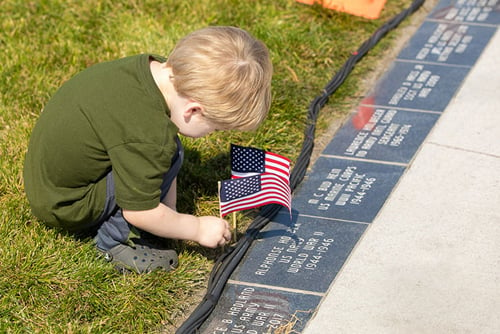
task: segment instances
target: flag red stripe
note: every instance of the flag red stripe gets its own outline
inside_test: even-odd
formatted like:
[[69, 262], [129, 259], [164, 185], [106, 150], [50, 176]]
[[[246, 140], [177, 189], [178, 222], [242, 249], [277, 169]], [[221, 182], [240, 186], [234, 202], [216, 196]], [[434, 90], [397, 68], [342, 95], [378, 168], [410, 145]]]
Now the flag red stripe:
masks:
[[266, 173], [272, 173], [277, 175], [286, 180], [290, 179], [289, 178], [289, 170], [284, 170], [270, 165], [266, 165]]
[[280, 166], [282, 169], [287, 170], [288, 170], [290, 166], [290, 162], [286, 161], [270, 159], [267, 156], [265, 159], [265, 165], [270, 164], [277, 165], [275, 166]]
[[285, 170], [289, 170], [290, 168], [290, 161], [289, 159], [276, 154], [270, 152], [266, 152], [265, 155], [265, 164], [272, 163], [276, 164], [280, 166]]
[[265, 152], [265, 169], [266, 173], [274, 173], [287, 180], [289, 180], [290, 170], [290, 161], [289, 159], [276, 154], [271, 152]]
[[278, 161], [284, 164], [284, 165], [288, 164], [289, 166], [291, 160], [287, 158], [282, 156], [275, 153], [269, 152], [265, 152], [265, 158], [274, 160], [278, 162]]

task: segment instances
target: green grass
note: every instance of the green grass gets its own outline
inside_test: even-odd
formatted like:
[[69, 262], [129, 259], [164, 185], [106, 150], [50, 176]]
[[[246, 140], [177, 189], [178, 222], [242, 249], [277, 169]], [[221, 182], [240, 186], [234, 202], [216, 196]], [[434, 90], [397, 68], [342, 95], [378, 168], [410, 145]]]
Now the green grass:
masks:
[[[218, 215], [217, 180], [229, 177], [228, 147], [231, 142], [259, 147], [280, 153], [293, 159], [297, 157], [301, 145], [307, 107], [334, 73], [357, 47], [384, 21], [409, 4], [409, 0], [388, 1], [381, 19], [372, 21], [330, 11], [317, 6], [305, 6], [290, 0], [259, 1], [201, 0], [182, 1], [94, 0], [2, 0], [0, 4], [0, 319], [0, 333], [78, 333], [171, 332], [200, 300], [213, 260], [220, 252], [205, 250], [190, 243], [175, 243], [180, 255], [180, 266], [174, 273], [154, 273], [147, 275], [119, 275], [111, 266], [97, 257], [90, 239], [75, 239], [63, 233], [46, 228], [31, 215], [23, 190], [22, 167], [30, 132], [42, 108], [61, 83], [91, 64], [143, 52], [167, 55], [177, 40], [189, 32], [208, 25], [235, 25], [248, 30], [268, 45], [274, 65], [273, 90], [274, 100], [269, 118], [256, 133], [218, 133], [202, 139], [183, 139], [186, 147], [186, 160], [179, 184], [179, 210], [183, 212]], [[330, 122], [344, 118], [364, 92], [361, 83], [376, 67], [395, 35], [393, 32], [361, 63], [323, 111], [319, 130], [323, 131]], [[239, 213], [241, 233], [249, 220]]]

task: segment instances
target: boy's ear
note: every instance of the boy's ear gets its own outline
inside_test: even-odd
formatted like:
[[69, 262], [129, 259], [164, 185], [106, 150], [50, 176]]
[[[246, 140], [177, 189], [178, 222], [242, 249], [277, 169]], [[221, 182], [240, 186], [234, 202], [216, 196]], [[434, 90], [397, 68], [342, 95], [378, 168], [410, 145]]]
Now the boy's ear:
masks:
[[202, 105], [201, 104], [197, 102], [192, 101], [188, 103], [187, 103], [184, 110], [184, 117], [189, 119], [193, 116], [198, 114], [201, 115], [204, 113], [204, 109]]

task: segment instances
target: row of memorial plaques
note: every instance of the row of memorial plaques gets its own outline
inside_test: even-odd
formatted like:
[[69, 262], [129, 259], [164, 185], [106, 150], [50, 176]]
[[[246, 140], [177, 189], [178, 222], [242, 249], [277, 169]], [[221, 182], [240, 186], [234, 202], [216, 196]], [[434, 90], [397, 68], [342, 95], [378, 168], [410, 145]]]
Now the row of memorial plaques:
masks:
[[271, 329], [283, 328], [293, 323], [295, 331], [300, 330], [310, 317], [348, 256], [368, 225], [300, 216], [295, 212], [290, 216], [287, 210], [283, 210], [262, 230], [237, 269], [233, 272], [216, 309], [205, 324], [203, 332], [212, 333], [266, 333]]
[[387, 73], [330, 142], [306, 178], [294, 194], [292, 216], [284, 209], [261, 232], [231, 277], [216, 308], [200, 330], [204, 333], [266, 333], [285, 328], [300, 333], [368, 225], [372, 222], [420, 146], [460, 86], [470, 69], [477, 60], [500, 24], [500, 0], [441, 0], [403, 50]]

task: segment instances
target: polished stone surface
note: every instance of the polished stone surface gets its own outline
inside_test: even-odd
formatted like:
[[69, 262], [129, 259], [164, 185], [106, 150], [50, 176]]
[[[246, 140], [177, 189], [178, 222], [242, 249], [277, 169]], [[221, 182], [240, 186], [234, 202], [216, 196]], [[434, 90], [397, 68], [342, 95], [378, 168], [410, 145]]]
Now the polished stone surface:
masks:
[[275, 332], [289, 328], [301, 332], [322, 297], [316, 295], [300, 294], [286, 291], [282, 291], [247, 285], [238, 285], [230, 283], [226, 285], [222, 296], [219, 301], [216, 308], [200, 329], [201, 333], [225, 334], [230, 333], [246, 333], [250, 334]]
[[429, 16], [429, 19], [444, 21], [449, 21], [457, 23], [477, 24], [488, 25], [500, 25], [500, 8], [498, 0], [462, 0], [458, 1], [454, 0], [441, 0], [435, 7]]
[[423, 23], [419, 30], [415, 34], [410, 41], [408, 46], [400, 52], [397, 59], [402, 59], [426, 62], [432, 62], [444, 64], [472, 66], [477, 60], [485, 46], [496, 31], [496, 27], [486, 26], [476, 26], [463, 23], [459, 24], [452, 22], [436, 22], [428, 21]]
[[469, 67], [449, 65], [433, 64], [396, 60], [389, 71], [384, 76], [371, 94], [375, 105], [385, 106], [393, 108], [405, 108], [417, 110], [433, 111], [442, 112], [456, 92], [469, 70]]
[[[325, 155], [330, 155], [382, 161], [408, 164], [424, 140], [439, 118], [440, 114], [409, 111], [364, 105], [359, 107], [357, 111], [343, 127], [339, 129], [332, 141], [328, 144], [323, 153]], [[361, 120], [362, 114], [366, 114], [365, 121]]]
[[303, 215], [367, 223], [371, 222], [377, 214], [395, 185], [405, 170], [404, 166], [334, 158], [322, 156], [316, 162], [311, 172], [295, 194], [292, 203], [293, 208]]
[[333, 279], [339, 271], [367, 226], [366, 224], [349, 223], [312, 217], [294, 215], [291, 221], [289, 215], [285, 213], [279, 215], [263, 230], [231, 277], [232, 280], [306, 291], [323, 293], [327, 291]]

